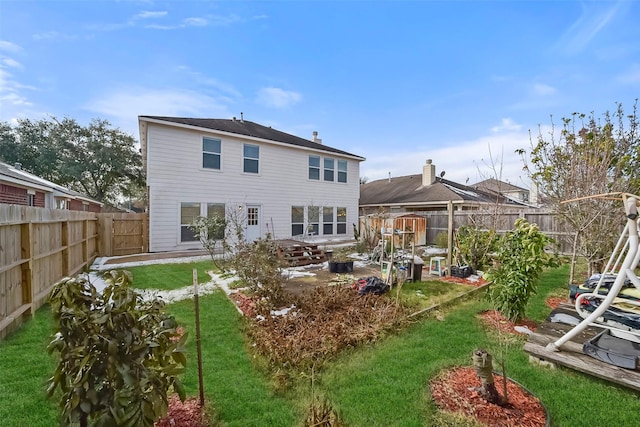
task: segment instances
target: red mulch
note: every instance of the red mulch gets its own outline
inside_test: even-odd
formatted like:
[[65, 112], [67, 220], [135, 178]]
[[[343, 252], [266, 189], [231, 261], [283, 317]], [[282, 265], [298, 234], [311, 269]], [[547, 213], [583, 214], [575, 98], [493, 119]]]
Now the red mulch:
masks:
[[480, 313], [479, 317], [486, 325], [505, 333], [522, 334], [524, 333], [514, 330], [515, 326], [522, 326], [528, 328], [530, 331], [535, 332], [538, 323], [528, 319], [523, 319], [515, 324], [505, 318], [499, 311], [493, 310], [488, 310]]
[[569, 299], [565, 297], [550, 297], [545, 300], [545, 304], [549, 307], [553, 309], [557, 308], [561, 303], [569, 303]]
[[207, 427], [200, 404], [199, 399], [195, 398], [186, 399], [185, 402], [181, 402], [177, 395], [174, 395], [169, 398], [169, 406], [167, 416], [155, 423], [154, 427]]
[[[431, 382], [430, 387], [432, 396], [437, 406], [444, 411], [460, 413], [473, 418], [488, 426], [513, 427], [541, 427], [546, 425], [546, 412], [539, 400], [517, 384], [509, 380], [507, 382], [508, 403], [503, 406], [490, 403], [483, 399], [474, 388], [480, 387], [481, 383], [473, 367], [462, 367], [449, 370]], [[502, 396], [502, 377], [494, 373], [494, 383]]]
[[488, 282], [481, 277], [476, 280], [472, 280], [468, 278], [461, 278], [453, 276], [444, 276], [439, 278], [440, 280], [448, 282], [469, 285], [479, 287], [484, 285]]
[[230, 293], [229, 297], [235, 302], [237, 307], [241, 310], [245, 317], [252, 318], [256, 316], [255, 303], [252, 298], [246, 295], [241, 292]]

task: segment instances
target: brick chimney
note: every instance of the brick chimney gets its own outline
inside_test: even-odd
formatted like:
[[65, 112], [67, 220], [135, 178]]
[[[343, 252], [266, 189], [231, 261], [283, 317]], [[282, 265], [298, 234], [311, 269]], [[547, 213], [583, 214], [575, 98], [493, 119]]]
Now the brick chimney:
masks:
[[422, 186], [429, 186], [435, 182], [436, 178], [436, 174], [435, 165], [433, 165], [431, 159], [427, 159], [425, 165], [423, 165], [422, 180]]

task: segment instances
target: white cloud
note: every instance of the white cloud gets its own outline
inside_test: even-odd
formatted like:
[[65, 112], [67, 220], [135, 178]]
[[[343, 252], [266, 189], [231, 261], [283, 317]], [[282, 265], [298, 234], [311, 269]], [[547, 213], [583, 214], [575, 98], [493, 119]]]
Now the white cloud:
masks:
[[283, 90], [283, 89], [272, 87], [267, 87], [259, 90], [257, 95], [256, 102], [261, 105], [277, 108], [284, 108], [289, 107], [298, 103], [302, 100], [302, 95], [296, 92]]
[[615, 2], [596, 2], [582, 3], [582, 13], [564, 33], [555, 45], [555, 49], [564, 53], [577, 54], [583, 51], [595, 37], [609, 25], [618, 14], [624, 14], [630, 6], [630, 2], [619, 0]]
[[535, 83], [533, 86], [533, 90], [536, 95], [545, 96], [552, 95], [556, 93], [556, 89], [553, 87], [549, 85], [541, 83]]
[[2, 58], [2, 63], [8, 67], [22, 69], [24, 68], [21, 63], [11, 58]]
[[182, 21], [184, 26], [188, 27], [197, 26], [204, 26], [208, 25], [208, 20], [204, 18], [196, 17], [189, 17], [191, 18], [187, 18]]
[[189, 66], [181, 65], [175, 68], [176, 71], [180, 73], [180, 80], [192, 82], [198, 85], [203, 85], [214, 89], [223, 96], [229, 97], [229, 103], [235, 98], [240, 98], [241, 94], [233, 85], [220, 81], [217, 79], [206, 75], [201, 72], [192, 70]]
[[624, 72], [617, 77], [617, 80], [625, 84], [635, 84], [640, 83], [640, 64], [634, 64], [629, 67], [629, 69]]
[[168, 11], [142, 11], [133, 17], [133, 19], [147, 19], [158, 18], [163, 17], [168, 15]]
[[500, 125], [492, 127], [491, 130], [492, 132], [497, 133], [505, 131], [518, 131], [521, 129], [521, 125], [518, 124], [510, 118], [503, 118]]
[[[25, 108], [33, 106], [24, 92], [28, 90], [34, 90], [34, 87], [20, 83], [19, 81], [9, 70], [13, 70], [22, 71], [24, 67], [17, 60], [0, 53], [0, 104], [3, 106], [0, 109], [1, 114], [0, 119], [5, 120], [10, 120], [16, 117], [25, 115]], [[18, 52], [22, 49], [17, 45], [10, 42], [0, 41], [0, 50], [7, 52], [14, 53]]]
[[528, 187], [528, 179], [523, 171], [524, 162], [514, 151], [521, 148], [526, 149], [530, 148], [529, 132], [512, 130], [508, 132], [483, 136], [473, 140], [450, 143], [446, 147], [428, 148], [406, 148], [402, 150], [397, 150], [402, 144], [391, 144], [393, 149], [365, 153], [367, 160], [362, 163], [360, 176], [367, 177], [369, 181], [387, 178], [391, 172], [391, 177], [395, 177], [422, 173], [422, 168], [427, 159], [432, 159], [436, 167], [437, 176], [445, 170], [445, 178], [458, 183], [471, 185], [482, 180], [494, 177], [524, 188]]
[[3, 51], [15, 53], [21, 51], [22, 49], [20, 46], [14, 43], [4, 40], [0, 40], [0, 51]]
[[122, 87], [108, 92], [104, 97], [94, 99], [85, 104], [86, 109], [109, 117], [118, 126], [124, 130], [136, 135], [138, 130], [137, 115], [179, 116], [206, 117], [231, 117], [227, 107], [216, 99], [198, 92], [186, 90], [170, 90], [152, 89], [137, 87]]

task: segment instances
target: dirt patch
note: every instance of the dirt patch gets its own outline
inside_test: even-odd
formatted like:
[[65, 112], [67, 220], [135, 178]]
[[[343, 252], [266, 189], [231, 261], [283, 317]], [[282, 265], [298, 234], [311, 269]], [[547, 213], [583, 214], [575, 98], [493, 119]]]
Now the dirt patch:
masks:
[[314, 274], [311, 276], [305, 276], [293, 277], [286, 281], [283, 286], [286, 292], [296, 295], [301, 295], [314, 289], [319, 286], [325, 286], [333, 281], [340, 279], [345, 279], [349, 276], [353, 276], [353, 282], [360, 278], [372, 276], [380, 277], [380, 266], [376, 264], [367, 264], [360, 262], [355, 262], [352, 273], [345, 274], [331, 273], [328, 268], [328, 263], [318, 264], [300, 271]]
[[[439, 408], [443, 411], [457, 413], [473, 418], [487, 426], [497, 426], [506, 427], [510, 426], [535, 427], [542, 427], [546, 425], [546, 412], [539, 399], [511, 380], [507, 380], [507, 387], [508, 403], [502, 406], [490, 403], [483, 399], [476, 389], [482, 385], [474, 369], [470, 367], [458, 367], [447, 371], [431, 381], [430, 386], [432, 397]], [[494, 373], [494, 381], [498, 390], [502, 393], [502, 377]]]

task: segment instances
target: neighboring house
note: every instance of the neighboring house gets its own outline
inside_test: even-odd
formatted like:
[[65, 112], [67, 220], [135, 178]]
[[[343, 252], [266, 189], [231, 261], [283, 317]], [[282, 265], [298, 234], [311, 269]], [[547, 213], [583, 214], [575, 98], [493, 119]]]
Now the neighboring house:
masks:
[[45, 208], [100, 212], [103, 204], [88, 197], [23, 170], [19, 164], [12, 166], [0, 161], [0, 203], [30, 206]]
[[488, 206], [503, 205], [511, 207], [522, 207], [522, 205], [499, 194], [484, 191], [450, 181], [436, 175], [435, 166], [429, 158], [423, 168], [422, 174], [411, 175], [377, 180], [360, 185], [360, 215], [368, 215], [382, 212], [397, 213], [435, 211], [447, 210], [450, 202], [455, 210], [479, 209]]
[[329, 241], [353, 237], [353, 225], [358, 219], [359, 173], [360, 162], [365, 158], [322, 144], [315, 131], [311, 141], [242, 119], [215, 119], [139, 116], [140, 140], [144, 166], [147, 178], [149, 221], [149, 250], [153, 252], [197, 248], [202, 247], [189, 226], [196, 216], [224, 215], [242, 219], [246, 240], [253, 240], [268, 234], [277, 239], [286, 239], [312, 235], [314, 239]]
[[509, 183], [492, 178], [490, 178], [477, 183], [472, 186], [473, 188], [487, 192], [500, 194], [514, 201], [522, 203], [529, 203], [530, 199], [529, 190], [513, 185]]

